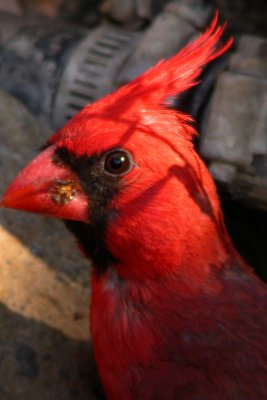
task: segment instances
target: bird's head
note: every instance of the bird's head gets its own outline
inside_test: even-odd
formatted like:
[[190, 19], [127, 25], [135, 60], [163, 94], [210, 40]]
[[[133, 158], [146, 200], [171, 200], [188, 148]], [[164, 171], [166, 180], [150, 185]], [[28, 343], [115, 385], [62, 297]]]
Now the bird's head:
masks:
[[135, 275], [140, 267], [148, 262], [152, 267], [145, 274], [153, 274], [153, 265], [165, 258], [166, 264], [162, 268], [167, 270], [188, 257], [188, 249], [193, 243], [196, 249], [189, 257], [194, 257], [198, 247], [203, 245], [201, 238], [212, 241], [220, 223], [220, 210], [214, 185], [209, 173], [193, 149], [192, 138], [195, 134], [190, 117], [167, 107], [168, 98], [182, 92], [196, 84], [196, 80], [205, 64], [222, 54], [230, 45], [230, 41], [222, 47], [217, 46], [224, 27], [217, 27], [217, 16], [208, 30], [202, 35], [169, 60], [161, 62], [141, 76], [112, 94], [86, 107], [49, 140], [45, 149], [28, 165], [23, 169], [7, 189], [3, 197], [2, 206], [40, 213], [66, 220], [69, 227], [78, 237], [82, 245], [99, 269], [104, 269], [111, 264], [123, 265], [126, 261], [133, 266], [130, 274]]

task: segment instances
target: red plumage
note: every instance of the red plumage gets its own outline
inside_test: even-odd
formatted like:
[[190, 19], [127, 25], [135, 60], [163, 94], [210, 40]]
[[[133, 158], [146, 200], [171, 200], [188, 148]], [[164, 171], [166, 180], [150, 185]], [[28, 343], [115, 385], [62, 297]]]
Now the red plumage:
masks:
[[161, 399], [210, 400], [253, 400], [267, 398], [267, 287], [259, 280], [235, 251], [226, 231], [214, 183], [206, 168], [194, 150], [191, 140], [195, 133], [189, 116], [167, 108], [165, 104], [168, 98], [193, 86], [205, 64], [222, 54], [232, 43], [217, 47], [224, 27], [217, 27], [217, 15], [209, 29], [201, 36], [169, 60], [162, 62], [116, 92], [86, 107], [48, 141], [49, 147], [21, 172], [4, 195], [2, 206], [31, 210], [74, 221], [68, 223], [69, 228], [77, 235], [84, 249], [94, 263], [92, 274], [91, 331], [98, 368], [108, 399], [113, 400]]

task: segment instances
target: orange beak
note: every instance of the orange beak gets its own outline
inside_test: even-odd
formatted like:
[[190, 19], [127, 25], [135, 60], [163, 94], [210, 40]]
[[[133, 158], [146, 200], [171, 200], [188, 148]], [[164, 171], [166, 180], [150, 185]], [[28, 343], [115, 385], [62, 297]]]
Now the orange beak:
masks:
[[69, 169], [54, 160], [55, 146], [52, 145], [41, 153], [26, 166], [17, 176], [7, 189], [0, 203], [0, 207], [4, 207], [39, 213], [62, 219], [67, 219], [86, 222], [89, 222], [89, 209], [88, 198], [82, 189], [75, 174]]

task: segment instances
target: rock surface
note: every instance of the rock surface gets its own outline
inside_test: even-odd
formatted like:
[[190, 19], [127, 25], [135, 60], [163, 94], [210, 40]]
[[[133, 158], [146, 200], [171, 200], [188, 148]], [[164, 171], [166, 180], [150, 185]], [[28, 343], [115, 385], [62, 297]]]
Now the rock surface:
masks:
[[[88, 315], [89, 307], [89, 263], [80, 256], [74, 240], [60, 221], [16, 211], [0, 209], [0, 389], [0, 400], [7, 400], [67, 400], [71, 399], [86, 400], [94, 399], [91, 389], [91, 370], [93, 366], [90, 348]], [[34, 151], [46, 141], [46, 135], [40, 128], [35, 120], [23, 106], [5, 93], [0, 92], [0, 190], [2, 195], [4, 189], [16, 174], [34, 155]]]

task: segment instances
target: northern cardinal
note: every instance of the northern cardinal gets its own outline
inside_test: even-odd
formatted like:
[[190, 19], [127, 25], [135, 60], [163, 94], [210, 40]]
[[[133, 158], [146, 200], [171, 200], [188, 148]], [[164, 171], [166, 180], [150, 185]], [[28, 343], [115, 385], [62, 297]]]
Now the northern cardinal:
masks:
[[91, 334], [99, 372], [108, 400], [252, 400], [267, 399], [267, 287], [259, 280], [236, 252], [226, 231], [218, 198], [213, 180], [191, 144], [195, 133], [190, 117], [167, 107], [168, 97], [181, 93], [194, 85], [205, 64], [222, 54], [230, 45], [229, 41], [219, 48], [218, 43], [224, 28], [217, 25], [217, 16], [207, 31], [173, 57], [162, 62], [116, 92], [84, 108], [49, 140], [46, 147], [17, 177], [4, 194], [2, 206], [36, 212], [64, 219], [68, 227], [75, 235], [84, 251], [92, 261]]

